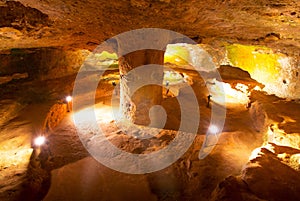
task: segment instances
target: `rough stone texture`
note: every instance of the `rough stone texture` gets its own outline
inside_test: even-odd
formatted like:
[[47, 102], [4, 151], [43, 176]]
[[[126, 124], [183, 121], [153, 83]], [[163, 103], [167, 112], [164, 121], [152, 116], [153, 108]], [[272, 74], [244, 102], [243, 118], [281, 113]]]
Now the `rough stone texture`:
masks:
[[10, 120], [11, 120], [16, 117], [18, 113], [24, 106], [22, 106], [19, 102], [11, 100], [1, 100], [0, 103], [0, 111], [1, 115], [0, 122], [0, 126], [2, 126]]
[[[226, 1], [210, 0], [205, 2], [193, 0], [166, 1], [148, 0], [138, 1], [134, 0], [130, 1], [112, 1], [108, 2], [91, 0], [87, 2], [74, 1], [68, 0], [62, 2], [56, 1], [21, 0], [22, 4], [35, 8], [48, 15], [53, 22], [50, 35], [41, 37], [35, 42], [30, 44], [31, 39], [26, 37], [22, 44], [24, 46], [48, 43], [49, 44], [62, 44], [92, 48], [105, 39], [126, 31], [139, 28], [152, 27], [156, 27], [169, 29], [180, 32], [196, 40], [200, 40], [208, 42], [218, 38], [224, 41], [235, 41], [239, 40], [243, 42], [266, 44], [270, 46], [281, 47], [282, 50], [292, 48], [288, 52], [293, 53], [292, 49], [299, 47], [299, 25], [299, 2], [287, 0], [280, 1], [274, 0], [270, 1], [266, 0], [259, 0], [251, 2], [244, 0], [240, 1], [224, 0]], [[5, 44], [1, 43], [2, 46], [15, 46], [9, 41]]]
[[[298, 200], [300, 196], [300, 176], [299, 172], [293, 169], [285, 164], [281, 162], [277, 155], [266, 149], [262, 148], [259, 156], [248, 163], [243, 171], [242, 176], [243, 179], [247, 184], [250, 190], [259, 197], [267, 200], [274, 201]], [[296, 153], [300, 153], [299, 149]]]
[[[46, 79], [55, 78], [75, 73], [84, 57], [71, 51], [79, 49], [87, 49], [92, 50], [103, 41], [122, 32], [139, 28], [154, 27], [164, 28], [185, 34], [199, 43], [210, 53], [217, 64], [230, 64], [226, 59], [226, 46], [237, 43], [247, 45], [262, 45], [270, 48], [272, 53], [280, 53], [284, 58], [277, 72], [278, 76], [273, 89], [279, 90], [282, 97], [298, 99], [299, 91], [300, 5], [298, 1], [286, 0], [257, 0], [253, 1], [243, 0], [210, 0], [206, 1], [190, 0], [133, 0], [129, 1], [125, 0], [102, 1], [96, 0], [79, 1], [69, 0], [60, 1], [54, 0], [20, 0], [19, 2], [11, 1], [0, 1], [0, 45], [1, 53], [0, 77], [11, 77], [16, 73], [27, 73], [31, 79]], [[163, 199], [171, 192], [169, 199], [177, 201], [179, 190], [185, 192], [188, 200], [206, 200], [215, 183], [227, 176], [228, 172], [238, 172], [247, 159], [247, 154], [254, 145], [237, 143], [235, 155], [231, 156], [233, 142], [248, 141], [254, 137], [265, 133], [251, 133], [250, 137], [241, 132], [228, 135], [232, 142], [222, 142], [228, 145], [224, 152], [221, 145], [216, 147], [221, 151], [203, 161], [198, 160], [197, 153], [203, 140], [199, 140], [192, 161], [188, 157], [176, 164], [180, 173], [186, 177], [177, 177], [171, 174], [173, 169], [166, 170], [155, 176], [163, 176], [163, 182], [152, 182], [153, 190]], [[241, 196], [232, 194], [232, 198], [257, 200], [249, 194], [249, 189], [258, 197], [269, 200], [299, 200], [299, 152], [284, 151], [273, 154], [263, 149], [264, 156], [255, 160], [262, 168], [252, 162], [247, 165], [243, 179], [249, 183], [248, 188], [238, 179], [231, 178], [223, 182], [220, 189], [221, 196], [214, 199], [222, 199], [223, 187], [239, 188]], [[260, 101], [260, 106], [253, 102], [252, 115], [257, 130], [264, 132], [271, 130], [276, 137], [274, 142], [299, 148], [299, 122], [298, 103], [260, 94], [253, 98]], [[28, 125], [28, 118], [35, 122], [39, 114], [32, 114], [32, 112], [45, 114], [36, 108], [22, 121], [2, 118], [3, 122], [11, 123], [1, 131], [1, 147], [9, 152], [2, 151], [1, 159], [7, 164], [6, 157], [14, 157], [13, 163], [22, 156], [20, 151], [16, 152], [16, 148], [27, 148], [26, 156], [30, 155], [30, 141], [33, 131]], [[54, 162], [45, 160], [52, 167], [57, 168], [75, 160], [82, 158], [83, 152], [76, 143], [69, 145], [74, 136], [66, 137], [69, 132], [70, 126], [51, 142], [58, 143], [52, 150], [57, 152]], [[11, 168], [1, 166], [1, 172], [6, 176], [1, 179], [2, 190], [6, 192], [1, 200], [10, 199], [5, 195], [13, 195], [14, 184], [20, 184], [20, 173], [12, 163]], [[26, 87], [33, 92], [38, 88], [55, 89], [56, 94], [64, 94], [63, 90], [56, 90], [65, 86], [53, 84], [49, 88], [42, 85], [34, 88], [31, 83], [22, 88], [18, 82], [15, 86], [6, 90], [6, 85], [1, 88], [1, 96], [3, 91], [14, 98], [20, 95], [28, 96]], [[253, 128], [248, 116], [239, 111], [233, 118], [232, 110], [225, 129], [233, 132], [243, 127], [247, 130]], [[37, 179], [36, 185], [32, 185], [32, 189], [41, 187], [43, 173], [33, 171], [30, 179]], [[7, 108], [1, 110], [13, 117], [18, 108], [15, 102]], [[27, 159], [22, 166], [22, 176], [27, 167]], [[28, 95], [36, 95], [35, 100], [40, 97], [41, 93], [33, 93]], [[191, 181], [196, 182], [188, 188], [184, 188]], [[72, 171], [74, 166], [64, 168]], [[137, 94], [137, 102], [142, 97]], [[203, 189], [204, 196], [198, 194]], [[205, 104], [204, 94], [201, 103]], [[195, 89], [200, 83], [194, 83]], [[161, 89], [153, 90], [154, 94]], [[41, 50], [44, 46], [50, 48]], [[225, 166], [224, 161], [230, 161]], [[207, 121], [203, 127], [208, 126]], [[268, 137], [265, 141], [272, 140]], [[168, 184], [174, 184], [171, 188]]]
[[265, 85], [264, 90], [270, 94], [274, 94], [279, 97], [285, 98], [298, 99], [300, 95], [300, 91], [299, 89], [300, 83], [298, 75], [299, 73], [299, 66], [297, 60], [299, 60], [296, 56], [284, 54], [281, 52], [274, 49], [268, 48], [264, 46], [243, 45], [237, 44], [226, 44], [226, 55], [224, 59], [225, 63], [229, 65], [239, 67], [244, 70], [248, 71], [252, 78]]
[[267, 95], [262, 92], [257, 91], [253, 91], [251, 95], [251, 101], [255, 101], [251, 106], [250, 110], [251, 118], [257, 131], [261, 132], [265, 134], [264, 141], [269, 142], [275, 143], [278, 145], [286, 146], [290, 146], [297, 149], [300, 149], [300, 135], [298, 127], [299, 117], [300, 117], [299, 110], [294, 108], [298, 107], [299, 103], [293, 101], [291, 102], [285, 100], [272, 95]]
[[[24, 181], [26, 181], [28, 168], [30, 165], [30, 161], [32, 158], [33, 149], [32, 148], [32, 138], [36, 135], [40, 134], [39, 131], [41, 131], [41, 124], [44, 119], [46, 111], [45, 106], [37, 105], [33, 106], [21, 105], [23, 109], [18, 111], [16, 114], [12, 113], [9, 120], [3, 125], [1, 125], [0, 134], [0, 172], [1, 170], [0, 179], [0, 199], [4, 201], [19, 200], [18, 196], [21, 192], [23, 185]], [[6, 106], [9, 108], [9, 105]]]
[[237, 177], [230, 176], [220, 183], [213, 193], [211, 200], [219, 201], [224, 200], [232, 200], [249, 201], [262, 200], [275, 201], [294, 200], [298, 200], [300, 195], [299, 190], [300, 186], [299, 185], [300, 176], [298, 166], [295, 170], [295, 162], [288, 162], [287, 158], [282, 158], [282, 153], [291, 157], [300, 153], [300, 150], [295, 149], [288, 147], [283, 147], [272, 144], [265, 148], [260, 148], [254, 158], [247, 163], [243, 169], [241, 175]]
[[[251, 79], [250, 74], [248, 72], [238, 68], [236, 68], [229, 66], [220, 66], [218, 69], [219, 72], [223, 79], [229, 79], [240, 80], [249, 81], [253, 81], [255, 80]], [[255, 84], [260, 84], [258, 83], [257, 83]]]
[[[65, 116], [71, 104], [69, 104], [69, 106], [67, 106], [67, 103], [56, 103], [50, 108], [48, 113], [45, 119], [45, 120], [43, 128], [44, 132], [54, 131], [52, 130], [55, 128], [56, 128]], [[70, 107], [69, 109], [70, 112]]]
[[212, 195], [212, 200], [268, 200], [273, 201], [294, 200], [298, 200], [300, 196], [299, 191], [300, 188], [299, 183], [300, 154], [299, 145], [299, 133], [297, 128], [297, 124], [299, 115], [297, 109], [298, 103], [294, 102], [290, 102], [272, 95], [266, 95], [266, 93], [257, 91], [252, 91], [251, 97], [251, 101], [256, 101], [251, 104], [249, 113], [251, 116], [254, 128], [263, 135], [264, 146], [254, 150], [251, 155], [251, 159], [242, 170], [241, 176], [237, 177], [229, 177], [219, 184]]
[[1, 28], [0, 29], [0, 37], [3, 38], [16, 40], [21, 38], [20, 37], [24, 34], [18, 30], [10, 27], [3, 27]]
[[[90, 0], [86, 3], [68, 0], [62, 2], [56, 1], [20, 0], [19, 2], [11, 1], [3, 1], [0, 7], [2, 10], [1, 15], [3, 19], [0, 24], [2, 28], [0, 31], [1, 49], [6, 49], [54, 46], [63, 46], [69, 49], [87, 49], [92, 50], [107, 39], [123, 32], [139, 28], [156, 27], [172, 30], [186, 35], [202, 45], [213, 57], [213, 61], [217, 64], [237, 64], [226, 61], [227, 45], [238, 44], [264, 46], [270, 48], [266, 54], [278, 54], [283, 56], [279, 60], [280, 66], [277, 74], [278, 78], [272, 81], [266, 80], [261, 81], [256, 77], [251, 77], [266, 85], [265, 90], [269, 93], [285, 98], [297, 99], [300, 93], [299, 68], [299, 27], [300, 19], [299, 12], [299, 2], [289, 0], [277, 1], [258, 0], [253, 2], [246, 1], [218, 0], [210, 0], [204, 3], [194, 0], [182, 1], [168, 1], [148, 0], [138, 1], [134, 0], [128, 1], [118, 1], [102, 2]], [[263, 66], [258, 63], [256, 71], [261, 75], [266, 73]], [[67, 74], [66, 70], [60, 70], [59, 74]], [[254, 51], [252, 57], [260, 52]], [[244, 55], [236, 55], [242, 57]]]
[[247, 185], [241, 178], [232, 176], [229, 176], [223, 181], [217, 187], [212, 194], [210, 201], [260, 201], [264, 201], [264, 199], [261, 199], [254, 195], [250, 190]]
[[134, 69], [138, 67], [149, 64], [154, 64], [163, 65], [164, 55], [164, 51], [152, 50], [140, 50], [142, 51], [137, 51], [124, 56], [119, 59], [120, 71], [120, 77], [121, 75], [120, 84], [120, 104], [124, 117], [134, 123], [144, 125], [150, 125], [149, 111], [152, 106], [156, 105], [160, 105], [162, 98], [162, 87], [157, 85], [151, 85], [143, 86], [146, 82], [162, 84], [163, 80], [163, 70], [162, 66], [149, 69], [145, 68], [141, 71]]
[[268, 118], [267, 113], [263, 110], [262, 105], [262, 104], [258, 102], [255, 102], [251, 104], [250, 110], [250, 114], [253, 122], [254, 122], [254, 126], [258, 132], [265, 132], [268, 124]]
[[[193, 81], [193, 87], [196, 91], [201, 105], [201, 127], [194, 144], [185, 156], [177, 161], [174, 165], [159, 172], [153, 174], [148, 177], [151, 193], [157, 195], [159, 200], [201, 200], [206, 201], [210, 199], [212, 190], [216, 188], [217, 184], [231, 174], [238, 175], [243, 166], [247, 161], [252, 150], [262, 144], [262, 135], [265, 133], [258, 133], [253, 130], [253, 124], [250, 120], [249, 110], [243, 106], [241, 107], [228, 109], [227, 114], [226, 125], [220, 139], [218, 144], [210, 155], [203, 160], [199, 160], [198, 156], [200, 148], [203, 142], [204, 135], [200, 135], [205, 132], [209, 124], [210, 111], [206, 106], [205, 88], [204, 83], [198, 76], [196, 72], [178, 71], [187, 73]], [[94, 192], [90, 195], [98, 198], [102, 195], [97, 189], [103, 189], [102, 184], [99, 180], [93, 177], [82, 177], [82, 173], [92, 172], [99, 173], [99, 179], [103, 169], [111, 173], [108, 169], [82, 165], [82, 161], [76, 161], [88, 156], [82, 144], [72, 123], [67, 124], [63, 122], [60, 127], [48, 136], [49, 144], [43, 149], [43, 153], [39, 156], [42, 168], [34, 168], [30, 169], [30, 191], [28, 192], [30, 201], [34, 200], [36, 193], [40, 193], [37, 198], [42, 198], [47, 192], [50, 185], [53, 185], [48, 195], [49, 199], [54, 197], [57, 198], [61, 196], [66, 199], [75, 200], [88, 192]], [[158, 136], [154, 139], [141, 141], [127, 135], [123, 135], [118, 128], [112, 132], [112, 125], [116, 125], [112, 121], [106, 129], [112, 134], [111, 142], [132, 153], [143, 153], [145, 150], [150, 151], [154, 151], [167, 144], [169, 140], [172, 140], [174, 131], [164, 131], [164, 135]], [[263, 103], [264, 108], [275, 101], [275, 108], [281, 105], [285, 105], [281, 110], [296, 116], [290, 116], [298, 122], [296, 110], [300, 106], [286, 104], [283, 100], [260, 92], [257, 96], [253, 97]], [[98, 94], [100, 98], [113, 93], [110, 91], [112, 88], [110, 81], [119, 79], [118, 72], [106, 75], [101, 82], [103, 82], [99, 88]], [[298, 168], [299, 161], [297, 157], [297, 152], [290, 152], [282, 150], [279, 157], [282, 162], [295, 170]], [[61, 90], [67, 81], [67, 79], [46, 81], [38, 85]], [[167, 110], [172, 112], [171, 118], [180, 118], [176, 105], [172, 103], [173, 99], [166, 99], [164, 105], [168, 105]], [[243, 198], [252, 198], [247, 189], [241, 189], [237, 187], [237, 191], [230, 191], [232, 197], [236, 197], [241, 198], [237, 194], [241, 191]], [[31, 112], [47, 114], [49, 107], [44, 112], [39, 108], [35, 108], [31, 107], [29, 111], [30, 117], [36, 120], [38, 115]], [[141, 189], [148, 194], [149, 190], [145, 191], [149, 186], [127, 185], [132, 188], [132, 193], [136, 189]], [[19, 136], [24, 136], [24, 129], [14, 129], [10, 133]], [[94, 133], [87, 130], [89, 143], [97, 137]], [[97, 74], [96, 75], [84, 77], [83, 84], [93, 79], [97, 79]], [[276, 118], [277, 111], [270, 107], [275, 119], [279, 122], [283, 120], [281, 116]], [[79, 194], [75, 193], [74, 189], [81, 189], [84, 180], [87, 188], [78, 191], [83, 194]], [[169, 128], [174, 129], [177, 122], [173, 119], [169, 123]], [[78, 175], [65, 180], [61, 179], [61, 174], [69, 177], [75, 174]], [[239, 184], [227, 185], [231, 187], [242, 185], [240, 182], [235, 182]], [[104, 113], [99, 113], [100, 118], [108, 111], [103, 109]], [[127, 178], [127, 174], [125, 177], [119, 176], [119, 180]], [[17, 175], [13, 175], [12, 179], [18, 179]], [[6, 184], [12, 189], [16, 189], [16, 187]], [[49, 176], [51, 170], [55, 177]], [[231, 84], [238, 82], [234, 78]], [[71, 121], [71, 117], [64, 120]], [[21, 200], [26, 200], [24, 195]], [[268, 117], [274, 117], [268, 113]], [[296, 123], [289, 122], [294, 126]], [[49, 179], [53, 179], [51, 184]], [[122, 191], [127, 196], [127, 192]], [[10, 153], [13, 157], [14, 152]], [[291, 127], [296, 130], [297, 127]], [[115, 186], [111, 182], [110, 185]], [[99, 188], [96, 184], [100, 184]], [[65, 190], [66, 194], [62, 194]], [[8, 195], [6, 191], [4, 195]]]
[[81, 66], [87, 55], [87, 51], [67, 51], [62, 48], [56, 47], [49, 48], [44, 48], [20, 49], [12, 49], [9, 51], [2, 51], [0, 54], [0, 76], [12, 76], [17, 73], [27, 73], [29, 79], [39, 79], [41, 80], [57, 78], [69, 75], [76, 73]]
[[176, 44], [176, 49], [173, 44], [168, 46], [170, 50], [167, 55], [167, 60], [173, 52], [173, 57], [175, 57], [176, 53], [181, 57], [178, 58], [191, 65], [176, 64], [185, 69], [190, 69], [207, 72], [212, 71], [222, 65], [224, 70], [220, 71], [228, 73], [224, 76], [232, 75], [230, 76], [237, 78], [240, 76], [245, 78], [245, 74], [241, 73], [239, 69], [234, 70], [227, 67], [232, 66], [242, 69], [245, 73], [251, 75], [248, 77], [255, 80], [263, 85], [262, 89], [269, 94], [274, 94], [279, 97], [293, 99], [299, 99], [300, 94], [299, 65], [298, 56], [285, 54], [278, 50], [266, 47], [266, 46], [233, 44], [226, 42], [214, 42], [216, 43], [195, 45], [185, 44]]
[[16, 73], [10, 76], [6, 76], [0, 77], [0, 84], [3, 84], [9, 82], [13, 80], [16, 80], [28, 78], [28, 74], [26, 73]]
[[[146, 175], [126, 175], [116, 171], [111, 170], [100, 164], [90, 156], [83, 159], [67, 165], [51, 172], [52, 176], [52, 184], [47, 195], [43, 200], [47, 201], [60, 200], [68, 200], [73, 197], [75, 191], [79, 195], [74, 199], [79, 201], [82, 200], [143, 200], [156, 201], [157, 197], [151, 191]], [[65, 183], [66, 179], [73, 183], [66, 188]], [[101, 186], [101, 188], [91, 188], [91, 186]], [[83, 177], [90, 178], [83, 181]], [[129, 189], [135, 189], [135, 191], [127, 190]]]
[[1, 15], [0, 22], [0, 27], [12, 27], [18, 30], [20, 30], [29, 31], [36, 28], [41, 28], [41, 26], [44, 26], [50, 23], [50, 22], [47, 15], [38, 10], [34, 8], [24, 6], [22, 3], [15, 1], [6, 1], [6, 4], [0, 4], [0, 11]]

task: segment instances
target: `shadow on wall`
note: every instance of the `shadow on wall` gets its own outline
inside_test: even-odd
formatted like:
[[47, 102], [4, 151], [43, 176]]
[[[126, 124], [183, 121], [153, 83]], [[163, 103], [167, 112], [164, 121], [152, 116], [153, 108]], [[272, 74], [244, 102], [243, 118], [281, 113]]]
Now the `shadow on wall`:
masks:
[[9, 76], [13, 75], [17, 73], [22, 74], [27, 74], [30, 80], [44, 80], [63, 77], [68, 75], [75, 74], [81, 66], [87, 56], [88, 52], [87, 50], [67, 51], [62, 48], [58, 47], [45, 47], [45, 48], [11, 49], [9, 53], [0, 53], [0, 77]]

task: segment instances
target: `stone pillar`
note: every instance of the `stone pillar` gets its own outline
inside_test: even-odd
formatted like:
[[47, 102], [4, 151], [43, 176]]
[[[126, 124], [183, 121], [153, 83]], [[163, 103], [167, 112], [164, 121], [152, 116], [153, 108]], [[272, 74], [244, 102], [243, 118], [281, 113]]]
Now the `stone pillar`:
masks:
[[[120, 103], [121, 113], [124, 118], [135, 124], [142, 125], [149, 125], [151, 122], [149, 116], [149, 111], [152, 106], [156, 105], [160, 105], [162, 100], [162, 87], [157, 85], [147, 85], [144, 83], [157, 83], [162, 84], [163, 80], [163, 68], [162, 68], [164, 61], [164, 51], [158, 50], [137, 50], [139, 51], [132, 52], [126, 55], [119, 58], [120, 80]], [[143, 66], [149, 64], [156, 64], [162, 67], [157, 67]], [[141, 67], [140, 69], [137, 67]], [[141, 85], [145, 84], [145, 86]]]

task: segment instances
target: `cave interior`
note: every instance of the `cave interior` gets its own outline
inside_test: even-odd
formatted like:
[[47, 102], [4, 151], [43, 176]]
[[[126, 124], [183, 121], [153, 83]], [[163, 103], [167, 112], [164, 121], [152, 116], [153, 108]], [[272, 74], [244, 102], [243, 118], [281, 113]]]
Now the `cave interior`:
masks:
[[75, 0], [0, 0], [0, 191], [0, 200], [7, 201], [72, 200], [139, 201], [143, 200], [164, 201], [296, 201], [300, 199], [300, 2], [292, 0], [206, 0], [114, 0], [110, 1], [96, 0], [79, 1]]

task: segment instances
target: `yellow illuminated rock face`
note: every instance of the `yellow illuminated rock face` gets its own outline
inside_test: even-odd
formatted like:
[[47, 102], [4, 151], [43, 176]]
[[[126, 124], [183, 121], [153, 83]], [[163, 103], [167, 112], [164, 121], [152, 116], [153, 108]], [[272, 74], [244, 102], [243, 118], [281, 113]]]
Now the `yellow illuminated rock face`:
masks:
[[241, 105], [245, 105], [249, 102], [249, 98], [250, 92], [248, 92], [248, 86], [244, 85], [245, 84], [238, 83], [236, 87], [232, 88], [230, 84], [222, 82], [216, 81], [218, 80], [209, 81], [214, 84], [207, 85], [207, 86], [212, 97], [211, 99], [215, 102], [221, 105], [226, 105], [226, 107], [230, 107], [235, 106], [239, 104]]
[[248, 71], [253, 78], [262, 83], [267, 82], [275, 82], [279, 77], [280, 69], [281, 65], [277, 60], [284, 55], [275, 54], [271, 49], [265, 47], [257, 46], [250, 46], [237, 44], [227, 45], [227, 57], [231, 65], [239, 67], [244, 70]]
[[[279, 97], [284, 98], [299, 99], [300, 95], [300, 86], [299, 71], [296, 57], [287, 55], [282, 53], [277, 53], [274, 49], [264, 46], [260, 46], [236, 44], [227, 44], [224, 49], [208, 45], [193, 45], [180, 43], [182, 44], [176, 44], [168, 45], [165, 55], [165, 62], [180, 66], [180, 68], [189, 69], [208, 72], [213, 70], [216, 64], [230, 65], [231, 66], [237, 67], [249, 73], [252, 79], [254, 79], [264, 85], [263, 91], [267, 92], [269, 94], [274, 94]], [[203, 59], [207, 53], [208, 50], [211, 55], [212, 61]], [[231, 75], [235, 77], [239, 75]]]
[[272, 49], [262, 46], [256, 46], [236, 44], [226, 46], [227, 59], [230, 65], [237, 67], [249, 72], [252, 78], [265, 85], [264, 91], [268, 92], [270, 94], [274, 94], [280, 97], [284, 98], [288, 98], [297, 99], [300, 94], [298, 77], [297, 66], [293, 64], [293, 59], [283, 54], [279, 53], [275, 53]]
[[164, 56], [164, 61], [165, 63], [169, 63], [179, 65], [187, 65], [188, 63], [189, 57], [189, 53], [187, 49], [182, 46], [176, 45], [168, 45]]

